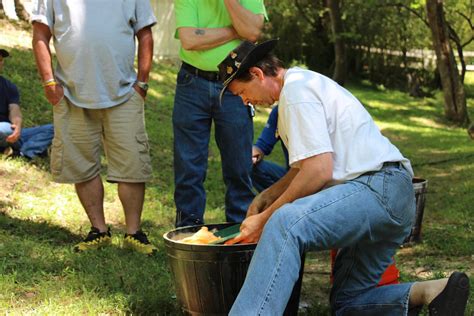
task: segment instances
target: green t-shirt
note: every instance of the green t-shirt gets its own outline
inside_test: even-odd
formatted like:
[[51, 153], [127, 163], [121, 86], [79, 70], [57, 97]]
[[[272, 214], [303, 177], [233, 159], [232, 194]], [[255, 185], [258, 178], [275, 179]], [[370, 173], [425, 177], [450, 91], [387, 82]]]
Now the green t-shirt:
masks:
[[[176, 29], [175, 37], [178, 38], [177, 28], [182, 27], [213, 28], [225, 27], [232, 25], [231, 19], [223, 0], [175, 0]], [[217, 71], [219, 63], [224, 60], [228, 53], [240, 44], [241, 40], [236, 39], [217, 47], [206, 50], [194, 51], [185, 50], [181, 46], [179, 55], [182, 60], [202, 70], [211, 71]], [[248, 10], [256, 14], [262, 14], [267, 17], [265, 8], [262, 0], [240, 0], [241, 5]]]

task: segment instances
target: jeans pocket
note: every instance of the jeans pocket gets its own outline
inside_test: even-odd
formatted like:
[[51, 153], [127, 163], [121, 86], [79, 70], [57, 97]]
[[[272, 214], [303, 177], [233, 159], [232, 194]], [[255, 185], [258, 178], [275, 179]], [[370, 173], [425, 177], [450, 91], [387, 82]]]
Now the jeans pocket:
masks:
[[383, 187], [383, 200], [386, 206], [388, 212], [391, 218], [400, 224], [404, 224], [411, 223], [412, 212], [414, 197], [414, 189], [407, 173], [397, 170], [387, 170], [385, 173]]
[[178, 72], [177, 79], [177, 85], [180, 86], [186, 86], [191, 84], [194, 80], [195, 76], [186, 71], [182, 69]]

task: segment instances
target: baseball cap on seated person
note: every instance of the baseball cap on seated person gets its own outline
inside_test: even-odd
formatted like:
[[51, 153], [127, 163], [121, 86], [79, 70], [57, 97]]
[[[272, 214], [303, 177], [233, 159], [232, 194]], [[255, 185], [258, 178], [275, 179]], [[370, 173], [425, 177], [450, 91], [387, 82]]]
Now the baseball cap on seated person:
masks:
[[219, 77], [223, 82], [223, 88], [220, 93], [219, 102], [222, 103], [222, 99], [226, 89], [233, 79], [239, 74], [255, 65], [274, 49], [278, 41], [277, 39], [272, 39], [259, 44], [255, 44], [249, 41], [244, 41], [229, 53], [227, 57], [218, 65], [219, 71]]
[[0, 49], [0, 56], [4, 57], [5, 58], [10, 56], [10, 54], [4, 49]]

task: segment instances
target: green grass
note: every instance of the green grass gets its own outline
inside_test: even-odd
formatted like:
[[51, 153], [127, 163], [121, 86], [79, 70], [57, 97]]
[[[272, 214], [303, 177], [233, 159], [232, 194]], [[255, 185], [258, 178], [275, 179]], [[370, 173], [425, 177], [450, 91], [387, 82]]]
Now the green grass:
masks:
[[[150, 314], [173, 315], [179, 314], [172, 281], [167, 262], [162, 235], [173, 228], [174, 219], [171, 116], [172, 112], [176, 65], [159, 61], [153, 65], [149, 96], [147, 100], [146, 115], [155, 179], [148, 185], [143, 216], [143, 226], [160, 251], [156, 258], [148, 258], [120, 249], [124, 220], [115, 185], [105, 184], [105, 200], [106, 216], [112, 228], [114, 246], [97, 252], [81, 254], [74, 254], [71, 248], [89, 229], [88, 220], [75, 194], [73, 185], [52, 184], [47, 160], [39, 159], [30, 162], [0, 159], [0, 314], [74, 315], [79, 314]], [[414, 99], [401, 92], [390, 90], [380, 90], [367, 83], [353, 83], [347, 88], [362, 101], [383, 131], [413, 163], [417, 176], [428, 179], [429, 183], [422, 234], [423, 242], [400, 250], [396, 258], [404, 281], [429, 279], [445, 275], [457, 269], [464, 270], [471, 276], [474, 266], [473, 222], [474, 188], [474, 147], [465, 130], [449, 124], [443, 117], [442, 99], [440, 93], [433, 98]], [[52, 121], [51, 107], [44, 98], [31, 50], [27, 44], [3, 45], [8, 47], [13, 57], [7, 60], [5, 76], [15, 82], [21, 90], [25, 127]], [[302, 300], [311, 305], [301, 314], [316, 315], [328, 314], [329, 266], [328, 253], [307, 255]], [[208, 192], [206, 222], [223, 222], [224, 188], [220, 168], [220, 158], [216, 145], [212, 141], [209, 157], [209, 170], [205, 186]], [[469, 73], [466, 81], [471, 118], [474, 118], [474, 73]], [[267, 110], [259, 109], [255, 122], [255, 134], [262, 129], [268, 114]], [[271, 160], [284, 163], [279, 150], [275, 150]], [[474, 303], [471, 295], [467, 315], [474, 313]], [[6, 28], [9, 35], [16, 30]], [[0, 20], [2, 29], [6, 23]]]

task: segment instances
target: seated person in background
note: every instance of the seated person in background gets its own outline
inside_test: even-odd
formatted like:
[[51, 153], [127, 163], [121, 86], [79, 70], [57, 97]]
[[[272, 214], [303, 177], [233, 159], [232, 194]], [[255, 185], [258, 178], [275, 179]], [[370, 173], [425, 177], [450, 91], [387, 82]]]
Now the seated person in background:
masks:
[[278, 106], [275, 106], [272, 110], [266, 124], [254, 146], [252, 148], [252, 153], [253, 167], [251, 176], [253, 185], [258, 192], [260, 192], [269, 187], [285, 175], [289, 168], [288, 161], [288, 152], [282, 141], [281, 144], [285, 158], [286, 164], [285, 168], [272, 162], [263, 160], [264, 156], [271, 153], [275, 145], [280, 139], [277, 135]]
[[[46, 152], [48, 147], [51, 143], [54, 135], [54, 129], [52, 124], [45, 125], [31, 128], [26, 128], [22, 129], [22, 116], [19, 104], [19, 93], [17, 87], [11, 82], [0, 75], [0, 150], [8, 155], [21, 156], [31, 159]], [[4, 59], [10, 56], [6, 50], [0, 48], [0, 74], [3, 69]]]

